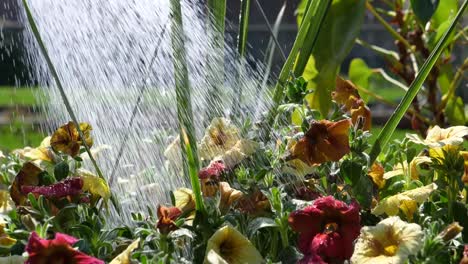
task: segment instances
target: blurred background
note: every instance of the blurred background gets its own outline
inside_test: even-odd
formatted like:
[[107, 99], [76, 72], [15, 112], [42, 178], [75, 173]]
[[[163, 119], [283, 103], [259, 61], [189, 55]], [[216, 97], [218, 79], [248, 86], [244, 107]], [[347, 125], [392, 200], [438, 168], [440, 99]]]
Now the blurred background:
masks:
[[[1, 0], [0, 7], [0, 150], [6, 151], [26, 146], [37, 146], [44, 136], [40, 129], [43, 119], [37, 106], [38, 102], [36, 98], [40, 93], [31, 70], [28, 66], [22, 38], [22, 33], [24, 29], [24, 22], [21, 17], [21, 6], [18, 0]], [[248, 39], [249, 45], [248, 50], [251, 57], [250, 62], [254, 68], [257, 61], [264, 61], [265, 56], [264, 52], [267, 47], [270, 34], [264, 19], [256, 5], [252, 3]], [[367, 12], [360, 36], [361, 40], [389, 49], [394, 49], [393, 39], [377, 20]], [[279, 31], [278, 39], [284, 51], [288, 54], [297, 33], [297, 26], [295, 13], [299, 0], [287, 1], [285, 13]], [[356, 44], [341, 68], [341, 75], [347, 76], [349, 64], [354, 58], [362, 58], [370, 68], [384, 67], [385, 63], [381, 57], [359, 45]], [[228, 1], [226, 32], [227, 45], [234, 45], [237, 33], [239, 8], [240, 0]], [[284, 2], [283, 0], [260, 0], [269, 22], [273, 24]], [[402, 97], [403, 91], [394, 87], [382, 87], [378, 93], [388, 100], [396, 102]], [[375, 130], [379, 129], [379, 124], [384, 122], [391, 110], [385, 108], [382, 115], [373, 109], [374, 118], [376, 123]], [[277, 51], [272, 68], [272, 78], [276, 77], [280, 70], [283, 62]], [[457, 47], [455, 61], [461, 61], [467, 56], [462, 47]], [[458, 93], [467, 101], [468, 95], [467, 89], [458, 89]], [[403, 123], [399, 133], [404, 133], [408, 125]], [[462, 87], [466, 87], [466, 78], [462, 83]], [[378, 0], [374, 3], [378, 7]]]

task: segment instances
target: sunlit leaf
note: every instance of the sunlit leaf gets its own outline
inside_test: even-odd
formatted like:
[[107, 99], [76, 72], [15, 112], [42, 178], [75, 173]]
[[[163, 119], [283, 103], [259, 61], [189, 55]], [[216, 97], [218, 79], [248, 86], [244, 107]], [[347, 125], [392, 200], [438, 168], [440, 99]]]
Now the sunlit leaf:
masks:
[[465, 125], [466, 123], [465, 110], [465, 105], [463, 100], [461, 97], [457, 96], [458, 97], [451, 98], [448, 102], [445, 109], [445, 114], [448, 120], [451, 125]]

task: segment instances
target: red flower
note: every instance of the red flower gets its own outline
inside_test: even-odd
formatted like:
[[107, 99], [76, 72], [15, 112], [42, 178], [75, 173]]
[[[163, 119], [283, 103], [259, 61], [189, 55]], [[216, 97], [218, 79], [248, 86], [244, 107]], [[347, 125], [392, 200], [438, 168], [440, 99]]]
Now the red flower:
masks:
[[203, 168], [199, 171], [199, 178], [201, 179], [205, 179], [209, 178], [219, 180], [220, 175], [224, 172], [226, 168], [223, 162], [224, 161], [218, 160], [210, 163], [207, 167]]
[[178, 228], [174, 221], [175, 220], [182, 214], [182, 212], [179, 208], [175, 207], [167, 207], [159, 205], [158, 208], [157, 214], [159, 219], [156, 227], [157, 227], [161, 234], [166, 234], [166, 235], [170, 232], [177, 229]]
[[353, 251], [353, 242], [359, 235], [361, 226], [360, 225], [359, 206], [355, 201], [349, 205], [330, 196], [315, 199], [314, 204], [303, 209], [292, 212], [289, 217], [288, 221], [293, 230], [300, 233], [299, 236], [298, 248], [305, 256], [303, 262], [307, 258], [313, 258], [309, 255], [317, 255], [326, 261], [332, 260], [337, 261], [341, 261], [351, 258]]
[[21, 189], [22, 193], [26, 195], [29, 193], [32, 193], [36, 195], [42, 195], [49, 198], [53, 197], [54, 198], [58, 198], [65, 197], [71, 195], [77, 195], [82, 193], [83, 181], [81, 178], [78, 177], [74, 178], [70, 178], [54, 184], [46, 186], [22, 186]]
[[308, 254], [310, 255], [305, 255], [302, 259], [297, 262], [297, 264], [329, 264], [323, 260], [319, 255], [313, 254]]
[[76, 243], [79, 239], [60, 233], [56, 233], [55, 238], [50, 240], [40, 238], [36, 232], [32, 232], [30, 236], [28, 243], [26, 246], [26, 250], [29, 256], [25, 263], [26, 264], [53, 264], [57, 263], [86, 264], [103, 264], [105, 262], [87, 255], [73, 248], [72, 245]]

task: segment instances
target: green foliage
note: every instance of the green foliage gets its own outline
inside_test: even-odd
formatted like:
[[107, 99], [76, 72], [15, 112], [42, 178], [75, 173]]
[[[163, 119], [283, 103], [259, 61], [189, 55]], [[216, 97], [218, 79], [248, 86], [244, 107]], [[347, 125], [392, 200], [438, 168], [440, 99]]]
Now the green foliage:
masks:
[[418, 18], [424, 26], [427, 22], [428, 22], [436, 11], [437, 8], [439, 4], [439, 0], [411, 0], [411, 4], [413, 11]]

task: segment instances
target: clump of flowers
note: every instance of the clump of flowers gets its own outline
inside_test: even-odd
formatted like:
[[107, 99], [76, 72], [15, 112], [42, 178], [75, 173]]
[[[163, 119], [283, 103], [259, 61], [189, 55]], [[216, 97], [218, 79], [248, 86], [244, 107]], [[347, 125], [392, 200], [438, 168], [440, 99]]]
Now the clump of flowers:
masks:
[[325, 262], [332, 261], [343, 261], [348, 259], [352, 256], [353, 250], [353, 242], [358, 236], [361, 228], [360, 224], [359, 205], [354, 201], [349, 205], [330, 196], [316, 199], [312, 205], [291, 213], [288, 220], [290, 225], [293, 230], [299, 233], [298, 249], [305, 255], [305, 259], [311, 258]]

